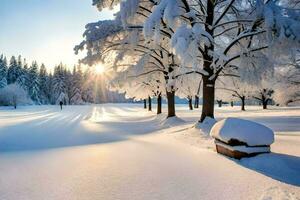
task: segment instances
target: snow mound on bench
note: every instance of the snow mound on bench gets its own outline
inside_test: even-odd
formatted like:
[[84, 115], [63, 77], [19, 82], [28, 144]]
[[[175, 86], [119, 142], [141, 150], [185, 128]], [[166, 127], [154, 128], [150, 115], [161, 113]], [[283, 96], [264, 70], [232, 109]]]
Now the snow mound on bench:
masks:
[[212, 128], [210, 134], [211, 136], [224, 142], [227, 143], [231, 140], [237, 140], [241, 142], [243, 142], [250, 146], [252, 146], [271, 145], [274, 141], [274, 135], [273, 131], [269, 128], [265, 126], [255, 122], [247, 120], [235, 118], [228, 118], [220, 121], [215, 124]]

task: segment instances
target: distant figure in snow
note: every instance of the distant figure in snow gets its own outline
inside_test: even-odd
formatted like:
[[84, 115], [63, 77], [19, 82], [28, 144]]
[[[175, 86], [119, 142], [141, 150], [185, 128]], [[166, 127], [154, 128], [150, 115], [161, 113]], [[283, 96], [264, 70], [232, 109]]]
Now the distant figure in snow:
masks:
[[59, 104], [61, 105], [60, 106], [60, 107], [62, 111], [63, 102], [61, 100]]

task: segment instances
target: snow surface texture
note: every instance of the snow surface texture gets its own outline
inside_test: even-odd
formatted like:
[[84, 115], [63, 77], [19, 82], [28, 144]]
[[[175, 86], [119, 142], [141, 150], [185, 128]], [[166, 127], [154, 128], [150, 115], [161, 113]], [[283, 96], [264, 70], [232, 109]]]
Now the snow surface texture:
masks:
[[178, 200], [189, 199], [257, 199], [261, 200], [272, 199], [300, 199], [300, 125], [299, 107], [287, 108], [274, 108], [264, 111], [258, 107], [249, 107], [247, 111], [241, 112], [238, 107], [217, 108], [216, 113], [217, 121], [229, 116], [250, 119], [263, 124], [273, 129], [277, 135], [275, 142], [272, 146], [272, 153], [245, 159], [239, 161], [217, 154], [214, 150], [214, 142], [209, 136], [201, 132], [194, 125], [200, 115], [199, 110], [189, 111], [187, 105], [177, 105], [178, 117], [184, 120], [177, 125], [178, 119], [163, 121], [163, 116], [157, 117], [155, 113], [148, 112], [143, 109], [141, 104], [107, 104], [94, 106], [66, 106], [61, 112], [57, 106], [41, 106], [21, 107], [17, 110], [0, 107], [0, 199], [10, 200], [15, 199], [29, 200], [52, 199], [66, 200], [71, 199], [87, 199], [96, 200], [128, 199], [132, 200], [139, 199], [174, 199]]
[[234, 139], [245, 143], [250, 146], [252, 146], [271, 145], [274, 141], [274, 135], [273, 131], [269, 128], [261, 124], [247, 120], [235, 118], [226, 118], [216, 123], [212, 128], [210, 134], [211, 136], [220, 140], [226, 143]]

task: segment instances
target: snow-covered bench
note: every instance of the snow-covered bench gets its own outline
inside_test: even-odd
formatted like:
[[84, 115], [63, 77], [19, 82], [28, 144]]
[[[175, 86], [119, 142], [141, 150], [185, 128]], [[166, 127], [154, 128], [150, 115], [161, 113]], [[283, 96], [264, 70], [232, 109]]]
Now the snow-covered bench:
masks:
[[216, 123], [211, 129], [210, 134], [215, 140], [217, 152], [234, 158], [239, 159], [243, 157], [247, 157], [254, 156], [261, 153], [266, 153], [270, 152], [270, 146], [274, 141], [274, 134], [272, 130], [265, 126], [258, 123], [247, 120], [235, 118], [227, 118]]

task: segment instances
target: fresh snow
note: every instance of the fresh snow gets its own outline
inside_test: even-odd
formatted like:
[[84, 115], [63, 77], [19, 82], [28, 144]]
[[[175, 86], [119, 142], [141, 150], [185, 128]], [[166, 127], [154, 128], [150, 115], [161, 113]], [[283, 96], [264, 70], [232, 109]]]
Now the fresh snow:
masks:
[[274, 135], [273, 131], [269, 128], [261, 124], [247, 120], [235, 118], [230, 118], [230, 117], [217, 122], [212, 128], [210, 134], [211, 136], [220, 140], [226, 143], [233, 139], [243, 142], [250, 146], [252, 146], [271, 145], [274, 141]]
[[28, 199], [32, 200], [39, 199], [106, 199], [165, 199], [233, 199], [300, 199], [300, 107], [283, 108], [272, 107], [268, 110], [263, 110], [259, 107], [251, 106], [244, 112], [239, 111], [239, 107], [230, 107], [216, 108], [216, 117], [218, 121], [227, 117], [237, 117], [258, 122], [270, 127], [275, 133], [275, 143], [271, 146], [272, 153], [239, 160], [230, 159], [215, 152], [213, 140], [206, 134], [201, 131], [195, 123], [199, 118], [201, 108], [189, 111], [187, 105], [177, 105], [178, 118], [165, 120], [163, 114], [157, 118], [155, 112], [149, 112], [143, 109], [141, 104], [105, 104], [85, 106], [65, 106], [61, 112], [59, 106], [35, 106], [21, 107], [16, 110], [9, 108], [0, 107], [0, 199]]

